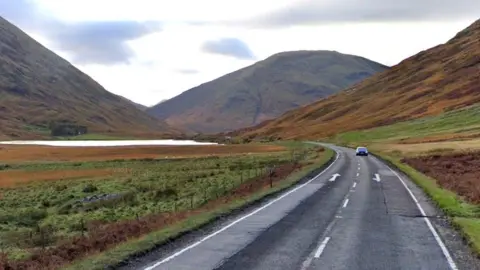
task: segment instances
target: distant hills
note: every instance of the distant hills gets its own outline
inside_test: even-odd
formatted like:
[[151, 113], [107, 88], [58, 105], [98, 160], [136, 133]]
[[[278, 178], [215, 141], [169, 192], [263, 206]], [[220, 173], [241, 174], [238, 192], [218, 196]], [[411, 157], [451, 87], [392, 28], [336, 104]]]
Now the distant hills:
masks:
[[48, 137], [53, 126], [58, 127], [59, 125], [78, 126], [87, 128], [89, 133], [105, 133], [117, 135], [149, 135], [160, 136], [178, 134], [177, 130], [170, 127], [164, 122], [152, 117], [124, 98], [113, 94], [107, 91], [91, 78], [60, 57], [37, 42], [15, 26], [0, 17], [0, 139], [37, 138], [43, 138]]
[[173, 126], [201, 133], [213, 133], [229, 131], [258, 124], [263, 121], [277, 117], [289, 110], [303, 106], [319, 99], [336, 93], [354, 84], [379, 72], [385, 71], [388, 67], [361, 57], [343, 54], [333, 51], [294, 51], [276, 54], [264, 60], [191, 89], [173, 98], [147, 109], [148, 113], [155, 116]]
[[480, 19], [458, 34], [446, 43], [421, 52], [403, 61], [389, 70], [371, 77], [335, 95], [320, 100], [312, 104], [286, 113], [277, 119], [262, 123], [255, 127], [238, 130], [230, 135], [241, 135], [245, 137], [261, 137], [272, 136], [289, 139], [296, 138], [322, 138], [346, 131], [387, 125], [392, 123], [434, 115], [468, 106], [480, 102]]

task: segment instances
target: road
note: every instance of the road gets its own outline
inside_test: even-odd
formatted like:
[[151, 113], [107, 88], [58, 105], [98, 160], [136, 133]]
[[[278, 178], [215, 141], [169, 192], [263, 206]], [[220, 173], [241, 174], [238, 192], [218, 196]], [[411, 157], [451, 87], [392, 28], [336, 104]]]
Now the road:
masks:
[[457, 254], [463, 248], [452, 242], [451, 246], [438, 231], [439, 225], [427, 216], [436, 215], [435, 210], [409, 181], [373, 156], [365, 157], [356, 157], [353, 150], [334, 146], [337, 155], [335, 161], [319, 175], [246, 213], [225, 222], [206, 234], [198, 236], [152, 262], [135, 268], [149, 270], [171, 269], [180, 270], [219, 270], [314, 269], [370, 269], [436, 269], [478, 269], [475, 262], [471, 265], [465, 257], [456, 260], [460, 255], [452, 253], [452, 247]]

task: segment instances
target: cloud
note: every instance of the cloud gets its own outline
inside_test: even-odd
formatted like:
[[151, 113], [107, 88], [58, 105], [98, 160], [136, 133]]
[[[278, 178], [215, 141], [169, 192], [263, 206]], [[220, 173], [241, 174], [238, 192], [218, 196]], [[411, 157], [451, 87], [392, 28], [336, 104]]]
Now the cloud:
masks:
[[235, 23], [238, 25], [245, 25], [257, 27], [284, 27], [302, 25], [313, 25], [333, 23], [381, 22], [400, 22], [423, 21], [436, 21], [459, 20], [467, 18], [478, 18], [478, 10], [480, 10], [480, 1], [476, 0], [423, 0], [419, 1], [409, 0], [396, 1], [374, 0], [342, 0], [338, 1], [330, 0], [326, 1], [310, 0], [303, 0], [284, 8], [275, 10], [257, 17], [252, 18], [246, 21]]
[[25, 0], [16, 0], [14, 1], [1, 1], [0, 4], [1, 15], [5, 17], [26, 30], [34, 32], [46, 37], [52, 43], [52, 47], [56, 48], [70, 55], [75, 62], [81, 64], [103, 64], [110, 65], [123, 63], [128, 64], [130, 59], [135, 56], [134, 52], [127, 43], [127, 41], [134, 40], [155, 32], [161, 31], [161, 24], [158, 22], [116, 21], [67, 23], [57, 20], [46, 15], [39, 9], [33, 1]]
[[55, 29], [48, 31], [47, 37], [53, 40], [57, 48], [68, 53], [72, 56], [72, 60], [80, 64], [97, 63], [106, 64], [129, 63], [129, 59], [135, 56], [134, 52], [125, 41], [133, 40], [154, 32], [158, 32], [161, 28], [160, 24], [150, 22], [144, 23], [129, 21], [115, 21], [113, 22], [87, 22], [69, 25], [64, 25]]
[[241, 40], [236, 38], [222, 38], [222, 39], [206, 41], [202, 46], [202, 51], [209, 53], [230, 56], [240, 59], [244, 59], [249, 60], [256, 59], [253, 53], [250, 49], [248, 45]]

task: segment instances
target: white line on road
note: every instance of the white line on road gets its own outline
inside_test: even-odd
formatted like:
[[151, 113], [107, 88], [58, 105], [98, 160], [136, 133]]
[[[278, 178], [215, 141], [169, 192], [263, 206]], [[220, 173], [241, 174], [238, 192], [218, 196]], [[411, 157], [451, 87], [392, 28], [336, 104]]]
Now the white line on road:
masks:
[[302, 188], [306, 186], [310, 183], [315, 180], [328, 170], [332, 166], [333, 166], [339, 157], [339, 153], [335, 150], [336, 154], [336, 158], [331, 164], [315, 177], [311, 179], [303, 184], [291, 190], [279, 197], [271, 201], [267, 204], [240, 218], [234, 221], [222, 228], [213, 233], [190, 245], [183, 249], [156, 263], [151, 266], [144, 268], [144, 270], [151, 270], [171, 260], [176, 257], [193, 248], [222, 232], [233, 226], [247, 218], [254, 215], [259, 212], [284, 198]]
[[446, 258], [451, 269], [456, 270], [458, 269], [448, 250], [438, 234], [434, 228], [430, 221], [426, 216], [426, 214], [422, 207], [413, 193], [403, 180], [398, 173], [389, 167], [387, 166], [397, 177], [401, 182], [408, 192], [414, 201], [421, 213], [424, 217], [423, 218], [434, 237], [441, 249], [443, 253]]
[[354, 182], [353, 184], [353, 188], [355, 188], [357, 184], [357, 182]]
[[344, 208], [348, 205], [349, 199], [346, 199], [343, 205], [343, 209]]
[[319, 247], [314, 257], [317, 258], [319, 258], [323, 252], [327, 244], [330, 239], [330, 237], [326, 237]]
[[358, 178], [359, 174], [358, 171], [356, 175]]

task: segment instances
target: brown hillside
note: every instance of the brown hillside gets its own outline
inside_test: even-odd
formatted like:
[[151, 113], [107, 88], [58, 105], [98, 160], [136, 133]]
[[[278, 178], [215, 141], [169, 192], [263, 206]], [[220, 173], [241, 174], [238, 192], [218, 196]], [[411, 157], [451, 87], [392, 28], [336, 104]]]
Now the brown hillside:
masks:
[[280, 136], [284, 138], [313, 138], [326, 137], [341, 132], [385, 125], [405, 120], [418, 118], [429, 115], [437, 115], [443, 112], [463, 107], [480, 102], [480, 19], [446, 43], [419, 53], [403, 61], [389, 70], [371, 77], [335, 95], [323, 99], [310, 105], [288, 112], [271, 122], [252, 128], [238, 131], [231, 135], [240, 134], [247, 136]]
[[49, 137], [49, 123], [64, 121], [86, 126], [90, 132], [103, 133], [110, 133], [118, 135], [134, 135], [138, 133], [155, 135], [174, 134], [178, 133], [162, 122], [137, 109], [130, 101], [106, 91], [103, 87], [69, 63], [31, 38], [25, 33], [7, 21], [0, 17], [0, 139], [21, 138], [36, 138]]

